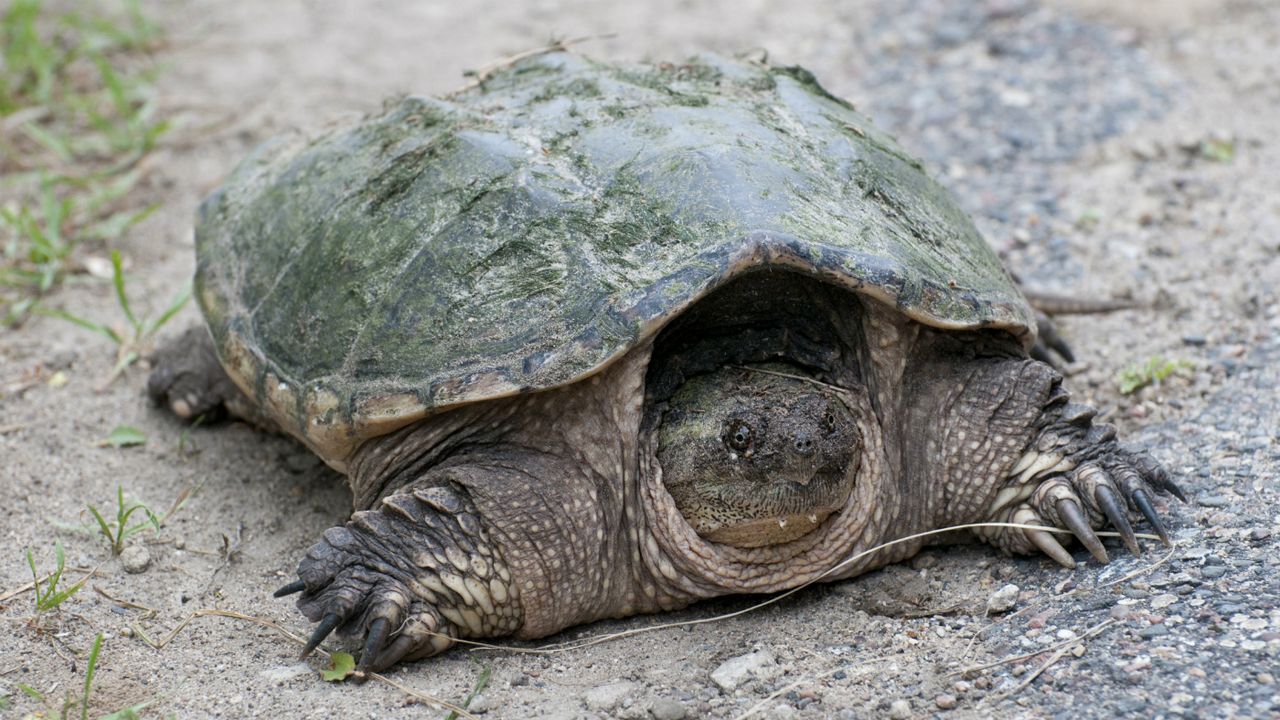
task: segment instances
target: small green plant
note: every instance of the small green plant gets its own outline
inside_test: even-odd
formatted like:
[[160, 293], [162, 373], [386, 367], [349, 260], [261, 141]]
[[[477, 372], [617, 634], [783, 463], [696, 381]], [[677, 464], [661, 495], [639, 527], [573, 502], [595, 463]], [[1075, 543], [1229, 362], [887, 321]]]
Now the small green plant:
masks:
[[1215, 162], [1226, 163], [1230, 162], [1235, 158], [1236, 148], [1234, 139], [1211, 138], [1200, 143], [1197, 148], [1201, 157]]
[[[82, 697], [79, 704], [81, 720], [88, 720], [89, 699], [92, 691], [92, 685], [103, 640], [103, 633], [98, 633], [95, 639], [87, 664], [86, 675]], [[66, 716], [65, 707], [63, 716]]]
[[1175, 374], [1179, 374], [1195, 365], [1186, 359], [1166, 359], [1161, 356], [1155, 356], [1142, 363], [1137, 363], [1130, 365], [1119, 372], [1115, 378], [1120, 392], [1126, 395], [1131, 394], [1146, 386], [1160, 383]]
[[[478, 677], [476, 683], [461, 705], [462, 710], [466, 710], [474, 700], [487, 686], [492, 674], [492, 666], [477, 663], [481, 669], [480, 675]], [[447, 715], [445, 720], [456, 720], [458, 716], [456, 711], [452, 711]]]
[[[113, 555], [117, 556], [123, 551], [125, 542], [129, 538], [151, 527], [157, 532], [161, 529], [163, 518], [157, 515], [146, 505], [137, 501], [126, 502], [121, 486], [117, 487], [117, 509], [115, 521], [109, 523], [94, 505], [87, 505], [88, 509], [98, 524], [98, 529], [109, 545]], [[147, 518], [130, 526], [129, 522], [131, 517], [138, 511], [142, 511]]]
[[189, 456], [199, 453], [200, 449], [192, 433], [202, 425], [207, 416], [205, 414], [201, 414], [180, 433], [176, 449], [179, 459], [185, 459]]
[[344, 652], [335, 652], [330, 654], [330, 667], [321, 671], [322, 679], [328, 682], [340, 682], [355, 673], [355, 662], [354, 658], [351, 654]]
[[119, 252], [113, 251], [111, 257], [113, 283], [118, 304], [128, 324], [128, 330], [119, 330], [110, 326], [95, 322], [63, 310], [39, 308], [38, 312], [62, 319], [99, 334], [115, 343], [117, 347], [117, 359], [108, 381], [136, 361], [152, 340], [156, 332], [168, 322], [190, 299], [191, 289], [189, 284], [179, 290], [166, 308], [154, 319], [137, 317], [132, 308], [126, 290], [126, 281]]
[[[48, 714], [64, 720], [78, 717], [82, 720], [87, 720], [90, 716], [90, 700], [104, 642], [104, 634], [97, 633], [87, 659], [85, 680], [78, 696], [68, 695], [63, 698], [60, 706]], [[107, 715], [100, 716], [97, 720], [134, 720], [140, 717], [140, 712], [155, 700], [151, 699]], [[26, 684], [18, 684], [19, 689], [33, 700], [49, 707], [52, 699], [45, 694]], [[46, 717], [42, 711], [29, 717]]]
[[55, 541], [55, 570], [48, 577], [42, 587], [41, 582], [32, 551], [28, 549], [26, 555], [33, 577], [33, 591], [35, 598], [35, 608], [37, 615], [45, 613], [58, 608], [62, 603], [75, 594], [82, 588], [87, 580], [87, 576], [69, 587], [59, 588], [65, 566], [65, 557], [63, 547], [59, 541]]
[[117, 448], [145, 445], [147, 439], [146, 435], [135, 427], [120, 425], [112, 429], [109, 435], [95, 444], [100, 447], [113, 447]]

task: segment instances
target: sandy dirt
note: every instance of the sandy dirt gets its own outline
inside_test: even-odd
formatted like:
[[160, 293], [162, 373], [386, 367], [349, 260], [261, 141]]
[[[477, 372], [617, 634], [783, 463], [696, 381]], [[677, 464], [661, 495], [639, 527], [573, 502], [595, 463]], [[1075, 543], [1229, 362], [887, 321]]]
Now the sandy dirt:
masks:
[[[663, 629], [566, 652], [466, 651], [399, 667], [389, 677], [415, 691], [461, 702], [488, 666], [493, 675], [471, 709], [484, 717], [777, 717], [1275, 717], [1280, 711], [1279, 511], [1280, 383], [1280, 141], [1280, 9], [1272, 3], [1191, 1], [1130, 4], [1077, 0], [1049, 3], [689, 1], [497, 3], [190, 0], [149, 4], [169, 32], [158, 89], [163, 107], [181, 124], [149, 159], [145, 193], [164, 207], [121, 241], [134, 291], [156, 310], [192, 275], [191, 222], [196, 205], [253, 145], [287, 128], [311, 127], [376, 109], [388, 95], [445, 92], [464, 84], [463, 71], [556, 37], [618, 33], [580, 48], [607, 59], [676, 59], [705, 50], [731, 53], [765, 47], [774, 61], [804, 65], [891, 131], [962, 197], [996, 247], [1030, 283], [1047, 289], [1135, 297], [1149, 307], [1062, 323], [1084, 361], [1072, 368], [1074, 388], [1177, 473], [1194, 500], [1168, 509], [1177, 547], [1132, 559], [1116, 548], [1112, 565], [1064, 571], [1038, 558], [1004, 558], [982, 546], [932, 549], [910, 563], [844, 583], [813, 588], [764, 609], [715, 623]], [[0, 692], [14, 717], [57, 710], [19, 692], [21, 682], [54, 699], [79, 692], [94, 635], [106, 635], [91, 705], [98, 715], [150, 700], [144, 715], [170, 717], [445, 717], [389, 684], [326, 684], [277, 630], [223, 617], [197, 616], [159, 650], [139, 638], [164, 639], [194, 612], [208, 607], [243, 613], [304, 634], [309, 627], [289, 602], [269, 599], [321, 531], [346, 519], [352, 499], [343, 481], [294, 442], [233, 423], [192, 431], [196, 452], [178, 450], [185, 426], [146, 403], [141, 368], [96, 393], [114, 358], [108, 343], [66, 323], [38, 317], [0, 337], [0, 608]], [[146, 572], [130, 575], [85, 526], [85, 505], [110, 506], [117, 487], [159, 509], [196, 490], [163, 530], [133, 539], [151, 558]], [[33, 549], [43, 571], [51, 566], [55, 539], [67, 548], [68, 564], [97, 573], [60, 612], [33, 618], [24, 549]], [[572, 629], [549, 643], [744, 610], [760, 598], [728, 598], [670, 614]], [[1189, 360], [1188, 375], [1124, 398], [1112, 378], [1121, 368], [1157, 355]], [[105, 322], [120, 321], [107, 283], [72, 283], [52, 302]], [[754, 652], [755, 674], [728, 690], [710, 677], [724, 662]], [[124, 449], [94, 447], [118, 424], [135, 425], [148, 435], [146, 446]], [[1020, 587], [1014, 615], [985, 617], [987, 598], [1008, 582]], [[958, 674], [960, 670], [1056, 646], [1065, 649]], [[197, 321], [189, 306], [167, 332]], [[70, 379], [59, 388], [44, 381], [59, 369]]]

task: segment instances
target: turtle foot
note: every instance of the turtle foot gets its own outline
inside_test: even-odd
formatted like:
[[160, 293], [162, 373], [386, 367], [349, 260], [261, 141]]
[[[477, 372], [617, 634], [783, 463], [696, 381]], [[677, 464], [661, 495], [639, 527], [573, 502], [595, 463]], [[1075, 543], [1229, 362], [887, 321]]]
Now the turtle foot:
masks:
[[299, 579], [275, 592], [276, 597], [302, 592], [296, 604], [307, 618], [318, 623], [302, 654], [307, 655], [336, 630], [340, 636], [363, 639], [363, 651], [356, 669], [363, 672], [382, 670], [398, 662], [432, 656], [452, 646], [455, 638], [508, 635], [520, 626], [520, 610], [509, 588], [511, 578], [501, 559], [492, 552], [473, 508], [463, 493], [443, 486], [397, 493], [382, 500], [380, 509], [357, 512], [345, 526], [329, 528], [298, 566]]
[[[1130, 510], [1141, 515], [1165, 545], [1170, 545], [1169, 535], [1155, 507], [1155, 496], [1166, 493], [1185, 501], [1185, 495], [1164, 469], [1148, 453], [1122, 448], [1114, 439], [1114, 429], [1107, 425], [1092, 425], [1093, 409], [1076, 405], [1058, 407], [1056, 420], [1022, 456], [1010, 471], [1008, 482], [991, 505], [989, 520], [1067, 530], [1101, 563], [1109, 562], [1109, 555], [1095, 531], [1111, 526], [1134, 556], [1142, 553], [1130, 519]], [[1017, 553], [1042, 552], [1067, 568], [1075, 568], [1074, 559], [1050, 530], [1003, 528], [982, 534], [1002, 549]]]

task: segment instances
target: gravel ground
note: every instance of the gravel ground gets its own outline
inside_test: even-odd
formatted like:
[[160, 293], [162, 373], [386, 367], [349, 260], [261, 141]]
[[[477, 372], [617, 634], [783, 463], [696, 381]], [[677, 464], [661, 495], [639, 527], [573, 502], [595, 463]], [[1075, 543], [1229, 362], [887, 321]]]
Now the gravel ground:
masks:
[[[1114, 548], [1112, 564], [1066, 571], [1038, 558], [1002, 558], [983, 546], [931, 549], [909, 563], [851, 581], [811, 589], [764, 609], [718, 623], [672, 628], [556, 654], [457, 651], [396, 670], [390, 677], [418, 691], [458, 701], [475, 687], [483, 663], [493, 676], [471, 706], [482, 717], [737, 717], [754, 709], [758, 717], [1280, 717], [1280, 508], [1276, 481], [1280, 447], [1280, 147], [1280, 9], [1274, 3], [1188, 0], [1131, 7], [1099, 0], [946, 2], [652, 2], [613, 7], [587, 2], [428, 4], [187, 0], [152, 6], [171, 33], [160, 100], [183, 125], [149, 161], [148, 192], [164, 206], [124, 242], [135, 292], [160, 304], [191, 274], [190, 221], [195, 205], [250, 147], [280, 130], [364, 112], [395, 92], [444, 92], [461, 84], [460, 71], [535, 45], [546, 36], [621, 32], [583, 48], [599, 56], [675, 58], [706, 49], [730, 52], [765, 46], [775, 61], [800, 63], [898, 137], [959, 194], [994, 244], [1031, 287], [1140, 300], [1138, 310], [1061, 320], [1083, 361], [1070, 368], [1073, 388], [1177, 473], [1192, 502], [1166, 507], [1176, 545], [1133, 558]], [[198, 616], [161, 649], [148, 648], [138, 636], [162, 639], [195, 610], [218, 607], [304, 630], [291, 604], [267, 599], [322, 530], [346, 518], [351, 498], [342, 481], [294, 443], [234, 424], [195, 430], [196, 454], [177, 449], [184, 427], [143, 401], [141, 371], [95, 393], [113, 358], [104, 343], [68, 325], [39, 318], [0, 339], [0, 537], [9, 549], [0, 570], [0, 612], [13, 632], [0, 633], [0, 690], [18, 714], [46, 710], [16, 689], [23, 682], [59, 699], [83, 684], [84, 653], [98, 631], [106, 635], [92, 706], [100, 714], [154, 698], [147, 712], [165, 716], [442, 717], [444, 713], [384, 684], [326, 685], [275, 630], [239, 620]], [[143, 536], [120, 561], [82, 531], [84, 503], [109, 503], [117, 487], [162, 508], [191, 486], [199, 489], [160, 534]], [[99, 571], [87, 589], [50, 617], [32, 619], [30, 592], [9, 596], [30, 578], [21, 550], [30, 547], [48, 568], [55, 538], [65, 544], [70, 564]], [[1189, 361], [1186, 373], [1130, 396], [1120, 396], [1113, 377], [1123, 367], [1158, 355]], [[114, 321], [110, 287], [73, 283], [56, 301], [97, 318]], [[92, 445], [119, 422], [139, 426], [151, 438], [143, 448], [110, 451]], [[661, 617], [660, 621], [695, 620], [749, 607], [759, 598], [727, 598]], [[647, 627], [660, 619], [640, 618], [574, 629], [552, 642]], [[44, 382], [59, 369], [70, 379], [62, 388]]]

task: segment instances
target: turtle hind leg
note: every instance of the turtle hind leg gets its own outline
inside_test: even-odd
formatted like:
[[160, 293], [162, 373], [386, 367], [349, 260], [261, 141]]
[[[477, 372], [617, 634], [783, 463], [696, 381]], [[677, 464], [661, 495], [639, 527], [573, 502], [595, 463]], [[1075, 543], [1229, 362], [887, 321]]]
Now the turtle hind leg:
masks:
[[229, 378], [218, 360], [211, 337], [202, 325], [191, 327], [159, 348], [151, 358], [152, 370], [147, 382], [147, 394], [156, 404], [165, 406], [182, 419], [190, 421], [219, 419], [229, 416], [239, 418], [267, 431], [275, 431], [278, 427], [262, 411], [256, 403], [242, 392]]

